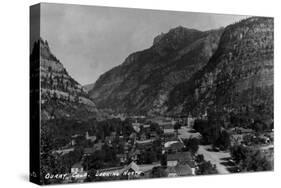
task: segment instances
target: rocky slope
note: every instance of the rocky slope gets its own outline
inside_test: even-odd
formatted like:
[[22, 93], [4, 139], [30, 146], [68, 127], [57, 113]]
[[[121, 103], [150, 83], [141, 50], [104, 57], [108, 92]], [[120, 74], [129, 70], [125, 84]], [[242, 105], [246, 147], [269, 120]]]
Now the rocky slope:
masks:
[[89, 98], [86, 92], [81, 85], [72, 78], [67, 72], [63, 65], [51, 52], [47, 41], [41, 39], [34, 43], [33, 51], [31, 55], [31, 61], [36, 61], [40, 58], [40, 68], [41, 100], [41, 117], [42, 121], [57, 118], [80, 119], [86, 119], [97, 116], [97, 110], [95, 105]]
[[195, 74], [186, 82], [181, 83], [173, 89], [169, 96], [168, 106], [171, 113], [187, 113], [192, 112], [195, 114], [203, 113], [206, 109], [211, 109], [224, 112], [244, 115], [254, 120], [261, 120], [265, 122], [269, 122], [273, 120], [273, 57], [273, 44], [274, 26], [272, 18], [252, 17], [226, 27], [222, 35], [218, 48], [206, 66]]
[[189, 80], [194, 74], [205, 66], [217, 48], [222, 30], [223, 29], [208, 31], [204, 32], [192, 29], [188, 29], [183, 27], [178, 27], [170, 30], [168, 33], [157, 36], [154, 40], [153, 44], [150, 48], [129, 55], [121, 65], [116, 67], [102, 75], [100, 77], [95, 84], [93, 89], [88, 92], [99, 108], [107, 109], [111, 109], [118, 112], [153, 114], [162, 114], [167, 111], [167, 103], [169, 94], [174, 88], [178, 84]]

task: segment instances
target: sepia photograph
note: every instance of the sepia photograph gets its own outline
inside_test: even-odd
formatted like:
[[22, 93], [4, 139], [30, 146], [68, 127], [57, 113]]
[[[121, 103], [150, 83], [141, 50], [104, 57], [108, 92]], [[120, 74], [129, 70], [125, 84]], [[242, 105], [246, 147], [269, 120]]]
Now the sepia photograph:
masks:
[[165, 178], [250, 173], [274, 170], [274, 18], [256, 16], [126, 8], [46, 3], [40, 3], [30, 7], [30, 159], [30, 181], [41, 185], [160, 178]]

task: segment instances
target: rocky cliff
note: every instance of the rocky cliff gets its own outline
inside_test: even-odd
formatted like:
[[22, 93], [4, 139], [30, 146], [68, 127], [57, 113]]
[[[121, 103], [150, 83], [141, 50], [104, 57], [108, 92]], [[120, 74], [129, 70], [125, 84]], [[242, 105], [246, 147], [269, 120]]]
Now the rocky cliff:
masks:
[[228, 113], [240, 114], [240, 117], [245, 116], [254, 120], [261, 120], [267, 122], [273, 121], [273, 46], [274, 26], [272, 18], [252, 17], [226, 27], [221, 37], [218, 48], [205, 67], [192, 76], [187, 82], [183, 82], [176, 86], [171, 92], [169, 96], [168, 106], [171, 113], [187, 113], [191, 112], [195, 114], [203, 113], [207, 109]]
[[188, 29], [180, 26], [171, 30], [167, 33], [159, 35], [154, 39], [153, 44], [150, 48], [129, 55], [121, 65], [116, 67], [102, 75], [96, 82], [93, 89], [88, 92], [99, 108], [110, 109], [119, 112], [153, 114], [162, 114], [166, 112], [168, 108], [167, 103], [169, 94], [178, 84], [189, 80], [194, 74], [205, 66], [217, 48], [221, 34], [223, 29], [208, 31], [204, 32], [192, 29]]
[[80, 119], [95, 117], [97, 113], [97, 110], [95, 105], [89, 98], [86, 92], [81, 85], [70, 76], [66, 70], [63, 65], [51, 52], [47, 41], [41, 39], [34, 43], [33, 51], [31, 55], [31, 61], [40, 61], [40, 66], [41, 104], [41, 117], [42, 121], [57, 118]]

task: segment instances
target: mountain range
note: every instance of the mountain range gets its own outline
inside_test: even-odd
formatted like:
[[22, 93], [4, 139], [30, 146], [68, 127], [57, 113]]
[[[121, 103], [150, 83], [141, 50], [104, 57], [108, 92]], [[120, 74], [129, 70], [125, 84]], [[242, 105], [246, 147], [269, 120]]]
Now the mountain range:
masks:
[[204, 67], [208, 62], [210, 58], [216, 50], [223, 30], [221, 29], [204, 32], [192, 29], [188, 29], [183, 27], [178, 27], [170, 30], [168, 33], [159, 35], [155, 38], [152, 46], [148, 49], [131, 54], [126, 59], [121, 65], [114, 68], [102, 75], [95, 83], [93, 89], [88, 93], [100, 108], [109, 108], [118, 112], [150, 114], [162, 114], [166, 112], [167, 108], [165, 104], [168, 99], [170, 92], [179, 84], [190, 79], [192, 75]]
[[47, 41], [41, 39], [34, 44], [31, 60], [38, 58], [37, 52], [40, 48], [41, 98], [42, 119], [46, 120], [54, 118], [67, 118], [86, 119], [98, 116], [99, 111], [108, 110], [117, 113], [152, 115], [186, 115], [190, 114], [197, 116], [204, 113], [210, 109], [225, 114], [236, 114], [267, 122], [273, 121], [273, 51], [274, 47], [273, 42], [274, 29], [273, 18], [251, 17], [225, 27], [214, 30], [201, 31], [180, 26], [172, 29], [155, 37], [152, 46], [144, 50], [130, 54], [123, 63], [102, 74], [96, 82], [83, 87], [69, 75], [63, 65], [51, 52]]
[[129, 55], [122, 64], [101, 75], [89, 92], [90, 96], [100, 109], [110, 109], [114, 111], [135, 114], [186, 115], [190, 113], [196, 115], [204, 113], [207, 109], [214, 109], [218, 111], [237, 113], [245, 112], [247, 115], [251, 114], [257, 118], [265, 119], [271, 121], [273, 116], [273, 18], [251, 17], [217, 30], [203, 31], [181, 27], [173, 28], [168, 32], [155, 37], [152, 47]]

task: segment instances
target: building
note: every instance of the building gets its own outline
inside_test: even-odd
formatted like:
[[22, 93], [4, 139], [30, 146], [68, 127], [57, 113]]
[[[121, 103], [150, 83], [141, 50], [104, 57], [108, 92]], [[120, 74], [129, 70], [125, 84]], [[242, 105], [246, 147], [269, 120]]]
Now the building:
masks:
[[239, 145], [243, 143], [244, 139], [243, 140], [243, 135], [241, 134], [232, 134], [230, 138], [231, 144], [232, 146], [237, 145]]
[[84, 148], [83, 153], [84, 156], [88, 156], [92, 155], [95, 151], [96, 150], [92, 147], [90, 148]]
[[118, 154], [116, 155], [122, 165], [123, 164], [126, 162], [127, 162], [127, 155], [125, 154]]
[[170, 141], [177, 140], [177, 135], [174, 129], [172, 128], [168, 128], [170, 129], [164, 129], [164, 137], [165, 141]]
[[131, 159], [133, 161], [137, 161], [140, 154], [140, 150], [136, 149], [136, 150], [129, 152], [128, 156], [130, 160]]
[[93, 142], [96, 140], [96, 136], [90, 136], [87, 130], [85, 137], [85, 139], [90, 141]]
[[167, 157], [167, 166], [169, 167], [173, 167], [179, 164], [188, 164], [191, 168], [195, 167], [194, 161], [190, 152], [176, 152], [178, 153], [168, 154]]
[[177, 152], [179, 153], [169, 154], [167, 156], [167, 167], [169, 168], [174, 167], [176, 171], [178, 177], [179, 176], [183, 176], [188, 174], [195, 175], [195, 163], [190, 152]]
[[192, 169], [189, 165], [185, 164], [186, 165], [180, 164], [179, 164], [174, 167], [167, 167], [166, 171], [168, 176], [168, 177], [172, 177], [187, 176], [195, 175], [195, 171], [193, 170]]
[[193, 128], [195, 120], [196, 119], [192, 117], [190, 113], [187, 119], [187, 127], [189, 128]]
[[78, 163], [75, 163], [71, 168], [71, 172], [72, 174], [84, 172], [84, 170], [82, 165], [79, 161]]
[[174, 153], [181, 152], [185, 146], [184, 145], [183, 143], [179, 142], [173, 142], [175, 143], [171, 143], [168, 147], [165, 147], [166, 152], [170, 153]]
[[70, 147], [72, 148], [59, 149], [52, 152], [52, 154], [56, 154], [63, 155], [67, 154], [73, 151], [74, 151], [74, 147]]
[[71, 138], [71, 145], [74, 146], [76, 145], [77, 141], [77, 139], [82, 138], [80, 137], [84, 137], [79, 134], [74, 134], [76, 135], [72, 135]]
[[152, 145], [154, 141], [154, 139], [149, 139], [145, 140], [137, 140], [135, 141], [137, 148], [141, 150], [144, 149], [151, 148]]

